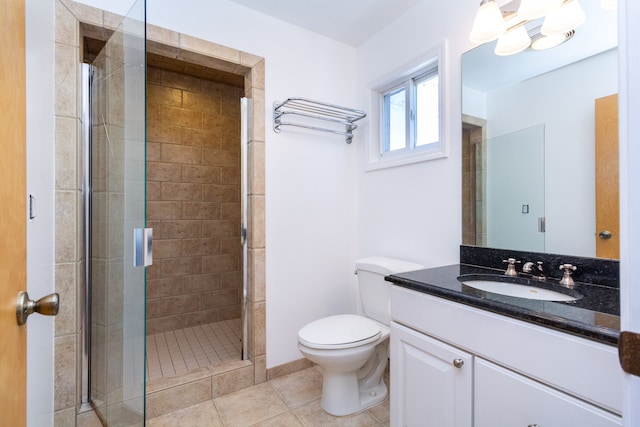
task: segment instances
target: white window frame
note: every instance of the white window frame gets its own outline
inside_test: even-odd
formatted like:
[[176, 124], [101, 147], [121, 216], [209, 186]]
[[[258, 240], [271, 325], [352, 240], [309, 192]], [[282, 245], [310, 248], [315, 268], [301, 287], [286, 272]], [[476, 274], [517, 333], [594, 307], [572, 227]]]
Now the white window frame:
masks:
[[[418, 58], [390, 73], [376, 82], [370, 85], [370, 106], [371, 114], [370, 137], [367, 146], [367, 153], [366, 170], [375, 170], [449, 157], [449, 143], [447, 121], [448, 114], [446, 102], [448, 92], [446, 50], [446, 40], [437, 46]], [[385, 138], [384, 96], [403, 87], [405, 91], [413, 90], [412, 86], [415, 79], [437, 69], [434, 75], [438, 76], [439, 141], [425, 146], [414, 147], [415, 141], [413, 121], [407, 121], [407, 128], [406, 133], [408, 141], [404, 149], [400, 149], [388, 152], [384, 152]], [[411, 102], [416, 102], [410, 95]], [[415, 112], [414, 105], [410, 109]]]

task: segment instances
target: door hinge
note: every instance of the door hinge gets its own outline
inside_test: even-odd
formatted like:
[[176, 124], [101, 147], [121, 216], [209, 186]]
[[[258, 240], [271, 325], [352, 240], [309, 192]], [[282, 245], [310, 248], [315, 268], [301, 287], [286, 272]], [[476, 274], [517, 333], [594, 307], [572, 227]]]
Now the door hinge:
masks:
[[247, 241], [247, 229], [243, 223], [241, 226], [240, 233], [241, 241], [241, 245], [245, 245], [245, 244]]
[[620, 335], [618, 345], [618, 352], [620, 364], [623, 370], [631, 375], [640, 376], [640, 334], [627, 331], [623, 331]]

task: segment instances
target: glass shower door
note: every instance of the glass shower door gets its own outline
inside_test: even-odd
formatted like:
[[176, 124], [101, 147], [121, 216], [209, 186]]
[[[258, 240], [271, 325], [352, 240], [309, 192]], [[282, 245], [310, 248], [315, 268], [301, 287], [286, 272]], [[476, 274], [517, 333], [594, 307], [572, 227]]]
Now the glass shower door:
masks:
[[144, 426], [145, 390], [145, 271], [143, 266], [135, 267], [134, 240], [135, 230], [145, 228], [145, 94], [146, 64], [145, 37], [145, 0], [137, 0], [93, 63], [93, 76], [91, 84], [91, 161], [90, 252], [89, 256], [91, 313], [90, 378], [90, 401], [105, 426]]

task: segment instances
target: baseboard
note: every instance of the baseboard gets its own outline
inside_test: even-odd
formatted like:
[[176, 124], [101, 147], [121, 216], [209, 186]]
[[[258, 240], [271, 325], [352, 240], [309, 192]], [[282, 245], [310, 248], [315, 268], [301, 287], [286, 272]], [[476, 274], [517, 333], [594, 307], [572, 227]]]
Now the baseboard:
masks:
[[314, 363], [305, 358], [301, 358], [290, 362], [267, 369], [267, 380], [270, 380], [302, 370], [313, 366]]

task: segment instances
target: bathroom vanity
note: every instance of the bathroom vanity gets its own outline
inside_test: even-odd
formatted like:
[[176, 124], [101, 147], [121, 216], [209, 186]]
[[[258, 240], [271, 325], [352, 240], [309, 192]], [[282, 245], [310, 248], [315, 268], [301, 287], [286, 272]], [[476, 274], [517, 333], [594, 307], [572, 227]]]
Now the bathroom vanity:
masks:
[[601, 427], [622, 425], [622, 371], [619, 365], [616, 346], [619, 333], [614, 325], [617, 317], [606, 308], [618, 304], [618, 289], [579, 282], [575, 289], [583, 296], [576, 302], [535, 301], [493, 294], [465, 286], [456, 278], [469, 274], [488, 274], [500, 275], [499, 271], [464, 265], [453, 265], [390, 276], [386, 279], [393, 282], [391, 312], [391, 424], [395, 426], [474, 426], [478, 427], [515, 426], [564, 426]]

